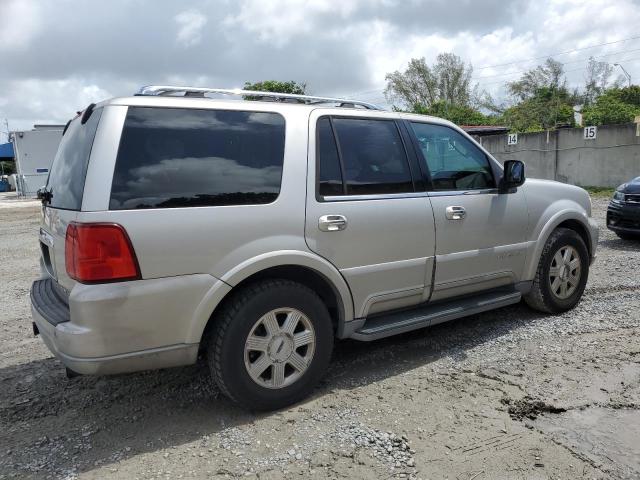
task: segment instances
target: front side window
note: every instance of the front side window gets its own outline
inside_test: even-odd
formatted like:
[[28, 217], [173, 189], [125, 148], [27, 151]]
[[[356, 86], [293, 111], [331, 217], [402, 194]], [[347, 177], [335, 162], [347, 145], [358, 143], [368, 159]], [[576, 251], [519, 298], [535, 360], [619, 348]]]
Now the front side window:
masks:
[[438, 191], [451, 190], [471, 190], [495, 188], [495, 182], [491, 166], [487, 157], [480, 149], [465, 137], [455, 130], [449, 127], [434, 124], [411, 122], [412, 127], [429, 170], [434, 190]]
[[[351, 118], [333, 118], [323, 117], [318, 121], [319, 159], [319, 193], [338, 195], [360, 195], [406, 193], [414, 191], [411, 174], [406, 153], [397, 126], [393, 120], [386, 120]], [[341, 192], [338, 183], [344, 181], [344, 187]], [[333, 132], [339, 145], [330, 137]]]
[[124, 125], [113, 178], [110, 206], [111, 210], [255, 204], [265, 204], [275, 201], [280, 191], [284, 155], [285, 133], [284, 117], [276, 113], [264, 112], [183, 109], [174, 108], [130, 107]]

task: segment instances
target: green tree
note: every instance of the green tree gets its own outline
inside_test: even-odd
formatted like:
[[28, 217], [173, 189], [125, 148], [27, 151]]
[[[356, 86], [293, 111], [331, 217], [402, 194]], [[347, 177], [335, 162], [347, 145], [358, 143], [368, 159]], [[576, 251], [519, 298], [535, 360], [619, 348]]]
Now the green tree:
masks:
[[640, 106], [640, 86], [636, 85], [632, 85], [624, 88], [616, 88], [615, 90], [621, 101], [625, 103], [637, 106]]
[[440, 101], [433, 103], [429, 108], [419, 105], [415, 106], [411, 112], [415, 113], [434, 116], [446, 119], [459, 125], [494, 125], [498, 123], [500, 117], [493, 115], [486, 115], [473, 107], [461, 105], [452, 105], [445, 101]]
[[562, 64], [552, 59], [548, 59], [545, 63], [524, 73], [520, 79], [507, 84], [508, 92], [514, 100], [514, 104], [505, 110], [502, 116], [505, 125], [517, 132], [532, 131], [538, 131], [555, 127], [560, 124], [574, 125], [573, 107], [577, 102], [577, 94], [568, 90]]
[[[306, 84], [293, 81], [287, 81], [267, 80], [265, 81], [257, 82], [255, 83], [245, 82], [244, 86], [244, 90], [258, 91], [280, 93], [303, 95], [306, 93]], [[253, 99], [256, 97], [247, 97], [247, 99]]]
[[573, 106], [573, 102], [568, 92], [564, 91], [559, 92], [552, 88], [540, 88], [536, 94], [506, 109], [502, 115], [502, 122], [513, 131], [517, 132], [538, 131], [553, 128], [560, 124], [574, 125]]
[[397, 71], [386, 75], [387, 85], [385, 91], [385, 95], [391, 104], [400, 104], [399, 108], [411, 110], [427, 109], [438, 102], [444, 102], [449, 105], [472, 106], [474, 90], [471, 85], [472, 66], [467, 64], [454, 54], [450, 53], [442, 53], [437, 56], [435, 64], [430, 67], [426, 62], [425, 58], [411, 59], [405, 72]]
[[634, 118], [640, 114], [640, 86], [632, 85], [633, 86], [622, 88], [611, 88], [598, 97], [595, 102], [584, 109], [583, 114], [583, 121], [585, 125], [599, 125], [629, 123], [634, 121]]
[[519, 80], [507, 83], [507, 92], [517, 100], [523, 101], [531, 98], [537, 96], [541, 89], [546, 88], [552, 91], [567, 91], [566, 82], [563, 67], [561, 63], [549, 58], [543, 64], [524, 73]]
[[15, 163], [12, 161], [0, 161], [0, 173], [4, 174], [5, 175], [10, 175], [14, 173], [15, 173]]
[[585, 85], [583, 96], [583, 100], [586, 105], [592, 104], [608, 88], [613, 71], [613, 67], [610, 63], [597, 61], [592, 57], [590, 57], [586, 68]]

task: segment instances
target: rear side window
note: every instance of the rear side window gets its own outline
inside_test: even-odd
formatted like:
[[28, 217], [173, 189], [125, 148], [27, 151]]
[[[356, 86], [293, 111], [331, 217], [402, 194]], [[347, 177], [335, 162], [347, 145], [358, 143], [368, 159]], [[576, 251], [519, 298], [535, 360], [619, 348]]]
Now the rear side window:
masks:
[[[392, 120], [386, 120], [351, 118], [335, 118], [321, 117], [318, 122], [319, 147], [318, 151], [319, 171], [319, 186], [318, 190], [320, 195], [359, 195], [405, 193], [414, 191], [412, 179], [407, 157], [396, 123]], [[332, 126], [338, 145], [330, 134]], [[344, 189], [339, 189], [339, 183], [343, 179]]]
[[454, 129], [441, 125], [412, 122], [411, 124], [430, 173], [434, 190], [440, 191], [453, 190], [471, 190], [495, 188], [495, 183], [491, 166], [487, 157], [478, 147]]
[[102, 111], [102, 107], [94, 110], [83, 126], [79, 117], [75, 118], [69, 125], [61, 140], [48, 177], [47, 187], [52, 193], [50, 206], [55, 208], [80, 211], [81, 207], [86, 175], [90, 154]]
[[343, 181], [340, 163], [332, 126], [329, 117], [323, 117], [318, 120], [317, 127], [319, 157], [320, 159], [318, 170], [319, 184], [319, 194], [322, 196], [342, 195], [344, 192]]
[[262, 112], [130, 107], [125, 122], [115, 167], [110, 204], [111, 210], [257, 204], [265, 204], [275, 201], [280, 192], [285, 140], [285, 121], [280, 114], [269, 112]]

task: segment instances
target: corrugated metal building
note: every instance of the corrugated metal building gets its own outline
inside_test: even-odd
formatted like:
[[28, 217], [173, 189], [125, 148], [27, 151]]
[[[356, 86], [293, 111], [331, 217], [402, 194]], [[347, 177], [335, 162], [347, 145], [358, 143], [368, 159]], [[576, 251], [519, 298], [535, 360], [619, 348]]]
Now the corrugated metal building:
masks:
[[10, 137], [13, 147], [16, 165], [18, 195], [24, 196], [35, 197], [38, 189], [45, 185], [49, 171], [59, 145], [64, 127], [63, 125], [34, 125], [34, 129], [27, 131], [15, 131], [10, 133]]

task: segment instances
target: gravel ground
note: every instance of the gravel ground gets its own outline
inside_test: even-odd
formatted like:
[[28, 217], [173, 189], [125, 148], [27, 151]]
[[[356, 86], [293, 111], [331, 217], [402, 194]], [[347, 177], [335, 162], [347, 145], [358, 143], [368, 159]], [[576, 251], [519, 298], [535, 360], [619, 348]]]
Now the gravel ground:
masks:
[[[640, 243], [620, 240], [604, 228], [584, 299], [574, 311], [551, 318], [519, 305], [373, 343], [339, 342], [326, 379], [307, 401], [284, 411], [257, 415], [241, 411], [219, 395], [203, 365], [111, 377], [81, 377], [68, 380], [60, 363], [52, 357], [39, 338], [32, 337], [28, 295], [31, 281], [38, 275], [37, 203], [26, 204], [0, 199], [0, 275], [2, 279], [0, 329], [0, 479], [9, 478], [334, 478], [509, 479], [640, 478]], [[603, 226], [607, 199], [594, 199], [594, 215]]]

